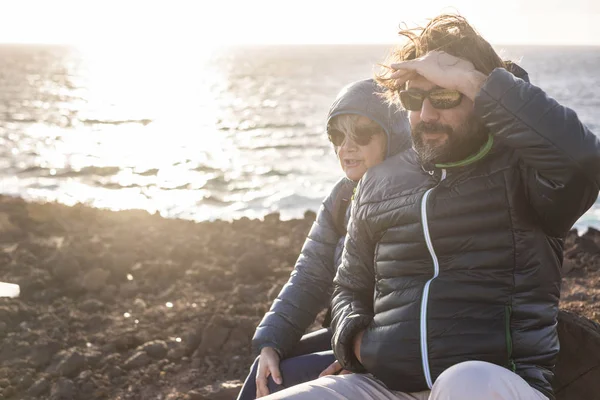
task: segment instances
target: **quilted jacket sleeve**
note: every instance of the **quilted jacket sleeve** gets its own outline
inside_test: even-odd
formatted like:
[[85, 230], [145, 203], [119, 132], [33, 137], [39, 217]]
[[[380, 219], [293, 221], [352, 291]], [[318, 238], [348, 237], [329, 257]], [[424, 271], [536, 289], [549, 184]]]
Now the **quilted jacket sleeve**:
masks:
[[[600, 140], [582, 124], [574, 111], [559, 104], [538, 88], [501, 69], [496, 69], [489, 77], [475, 101], [475, 110], [492, 133], [515, 152], [528, 200], [558, 257], [562, 256], [562, 239], [577, 220], [596, 200], [600, 183]], [[531, 262], [516, 266], [511, 308], [515, 319], [521, 322], [517, 325], [510, 325], [513, 336], [512, 346], [518, 356], [514, 358], [515, 372], [550, 396], [552, 392], [550, 385], [559, 344], [556, 328], [561, 277], [556, 263], [542, 263]], [[540, 342], [547, 351], [541, 353], [536, 351]], [[536, 250], [531, 248], [531, 259], [535, 260]]]
[[524, 179], [528, 187], [529, 200], [548, 235], [556, 237], [563, 237], [582, 214], [593, 204], [597, 197], [600, 184], [600, 140], [579, 119], [574, 111], [561, 105], [536, 86], [515, 77], [504, 69], [496, 69], [489, 77], [475, 101], [475, 110], [492, 133], [510, 147], [514, 148], [521, 160]]
[[328, 306], [333, 288], [333, 279], [335, 275], [336, 267], [334, 262], [336, 247], [341, 237], [337, 232], [334, 223], [333, 210], [337, 192], [345, 182], [341, 180], [336, 185], [330, 194], [323, 202], [318, 212], [317, 217], [308, 235], [289, 279], [256, 329], [252, 342], [254, 350], [258, 352], [264, 347], [273, 347], [283, 358], [295, 346], [320, 311]]
[[374, 272], [374, 254], [375, 244], [365, 219], [366, 207], [360, 205], [360, 191], [357, 187], [356, 199], [353, 203], [341, 264], [335, 278], [335, 288], [332, 303], [332, 326], [334, 334], [332, 340], [332, 347], [336, 357], [343, 367], [351, 371], [360, 372], [365, 370], [353, 353], [353, 343], [355, 336], [369, 325], [373, 318], [373, 298], [375, 277]]

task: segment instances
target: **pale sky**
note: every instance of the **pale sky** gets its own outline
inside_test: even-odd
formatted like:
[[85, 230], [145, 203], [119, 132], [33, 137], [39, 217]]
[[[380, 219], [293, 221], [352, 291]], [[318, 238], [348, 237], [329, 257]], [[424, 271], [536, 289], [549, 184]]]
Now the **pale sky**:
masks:
[[466, 16], [485, 38], [494, 44], [600, 45], [600, 0], [503, 0], [494, 2], [482, 0], [307, 0], [300, 1], [278, 0], [141, 1], [137, 0], [0, 0], [0, 43], [58, 43], [96, 46], [167, 45], [176, 42], [188, 46], [206, 47], [224, 44], [319, 43], [381, 43], [392, 44], [397, 42], [396, 28], [402, 21], [411, 24], [420, 23], [444, 11], [457, 11]]

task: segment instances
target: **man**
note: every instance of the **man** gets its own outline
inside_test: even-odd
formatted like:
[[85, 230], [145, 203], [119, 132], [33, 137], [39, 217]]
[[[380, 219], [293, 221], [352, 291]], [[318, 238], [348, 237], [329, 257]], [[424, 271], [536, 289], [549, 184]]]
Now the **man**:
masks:
[[555, 359], [559, 349], [556, 325], [560, 288], [563, 239], [573, 224], [596, 200], [600, 183], [600, 142], [582, 123], [573, 111], [558, 104], [538, 88], [512, 75], [490, 45], [461, 16], [443, 15], [432, 20], [420, 33], [405, 31], [410, 40], [401, 50], [392, 55], [391, 76], [379, 78], [391, 96], [408, 109], [414, 147], [366, 172], [355, 195], [342, 264], [338, 270], [333, 302], [333, 350], [342, 367], [357, 374], [327, 377], [280, 392], [276, 398], [357, 398], [458, 400], [527, 400], [554, 399], [551, 384]]

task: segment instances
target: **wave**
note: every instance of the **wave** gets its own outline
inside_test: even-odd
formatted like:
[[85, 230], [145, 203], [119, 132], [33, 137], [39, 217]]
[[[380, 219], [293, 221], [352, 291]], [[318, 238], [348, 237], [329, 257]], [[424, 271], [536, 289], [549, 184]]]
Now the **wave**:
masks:
[[274, 176], [283, 177], [288, 175], [291, 173], [286, 171], [274, 170], [272, 169], [262, 174], [258, 174], [258, 175], [265, 176]]
[[220, 205], [224, 205], [231, 204], [231, 202], [229, 201], [224, 200], [221, 198], [217, 196], [213, 195], [209, 195], [205, 197], [197, 204], [205, 204]]
[[87, 119], [82, 119], [81, 122], [87, 125], [95, 125], [99, 124], [114, 125], [129, 124], [136, 123], [141, 124], [145, 126], [154, 121], [150, 119], [140, 119], [118, 120], [109, 120]]
[[171, 187], [166, 187], [158, 185], [157, 186], [162, 190], [168, 191], [175, 190], [185, 190], [183, 189], [193, 190], [192, 188], [192, 184], [190, 183], [186, 183], [179, 186]]
[[318, 209], [319, 206], [322, 200], [320, 197], [312, 197], [296, 193], [292, 193], [279, 199], [278, 206], [284, 208], [291, 208], [300, 206], [305, 208]]
[[38, 122], [38, 119], [36, 118], [22, 118], [15, 116], [16, 117], [10, 116], [8, 116], [3, 119], [6, 122], [28, 123], [34, 123]]
[[58, 172], [53, 176], [58, 177], [68, 177], [91, 176], [111, 176], [117, 174], [121, 169], [120, 167], [110, 166], [104, 167], [92, 166], [88, 166], [90, 167], [85, 167], [80, 170], [70, 170]]
[[144, 176], [153, 176], [157, 174], [159, 170], [160, 169], [154, 168], [153, 169], [149, 169], [145, 171], [137, 173], [137, 175]]
[[300, 123], [288, 124], [269, 123], [263, 124], [258, 124], [254, 125], [241, 123], [236, 126], [222, 126], [218, 127], [218, 130], [223, 131], [228, 131], [233, 130], [243, 132], [247, 131], [251, 131], [263, 129], [278, 129], [301, 128], [305, 128], [306, 124], [298, 122]]
[[163, 186], [155, 184], [146, 184], [148, 185], [134, 183], [130, 184], [123, 184], [116, 182], [103, 182], [96, 180], [94, 183], [98, 186], [107, 189], [116, 190], [121, 189], [142, 188], [140, 189], [157, 188], [162, 191], [183, 190], [194, 190], [191, 183], [186, 183], [182, 185], [178, 186], [172, 187]]
[[[64, 178], [86, 176], [111, 176], [116, 174], [121, 170], [120, 167], [110, 166], [105, 167], [91, 166], [82, 168], [81, 170], [75, 170], [69, 169], [57, 171], [52, 177], [59, 178]], [[18, 171], [19, 174], [29, 174], [33, 173], [39, 176], [43, 176], [50, 175], [50, 171], [54, 168], [43, 167], [38, 165], [32, 165]]]
[[137, 188], [145, 188], [146, 186], [135, 184], [123, 185], [119, 183], [115, 182], [105, 182], [95, 181], [95, 184], [100, 187], [107, 189], [116, 190], [124, 189]]
[[274, 145], [252, 146], [239, 146], [238, 149], [241, 150], [288, 150], [299, 149], [303, 150], [306, 149], [306, 145], [302, 144], [282, 144], [278, 145]]
[[27, 174], [28, 173], [38, 173], [41, 171], [49, 171], [49, 169], [36, 165], [32, 165], [34, 166], [30, 166], [19, 171], [19, 173]]
[[136, 183], [126, 184], [122, 184], [118, 182], [103, 182], [99, 180], [95, 180], [94, 183], [96, 185], [108, 189], [122, 189], [139, 188], [143, 189], [156, 188], [162, 191], [186, 190], [193, 191], [204, 189], [204, 187], [200, 188], [194, 186], [192, 182], [186, 183], [176, 186], [167, 186], [155, 183], [141, 184]]
[[206, 188], [213, 188], [220, 189], [227, 188], [227, 186], [231, 183], [229, 179], [226, 179], [224, 175], [222, 174], [207, 180], [205, 185], [203, 186]]
[[190, 169], [190, 170], [198, 172], [203, 172], [210, 173], [217, 172], [221, 172], [223, 171], [217, 168], [216, 168], [201, 164], [195, 167]]

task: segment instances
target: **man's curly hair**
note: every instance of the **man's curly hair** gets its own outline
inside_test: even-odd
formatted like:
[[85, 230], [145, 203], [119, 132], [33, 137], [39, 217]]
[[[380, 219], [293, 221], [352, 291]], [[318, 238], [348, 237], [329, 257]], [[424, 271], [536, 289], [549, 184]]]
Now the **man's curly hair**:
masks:
[[386, 88], [386, 97], [393, 102], [397, 99], [397, 91], [403, 89], [405, 85], [399, 85], [390, 76], [393, 71], [389, 66], [393, 63], [411, 60], [421, 57], [434, 50], [442, 51], [471, 62], [478, 71], [488, 75], [496, 68], [500, 67], [505, 68], [505, 63], [486, 40], [471, 26], [463, 16], [455, 14], [443, 14], [434, 18], [424, 27], [401, 29], [398, 34], [408, 39], [405, 45], [392, 51], [383, 64], [382, 69], [375, 78], [379, 84]]

